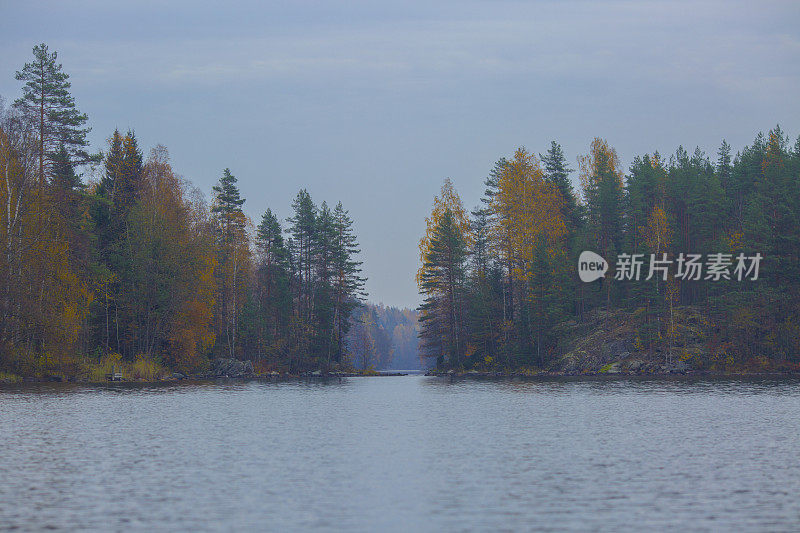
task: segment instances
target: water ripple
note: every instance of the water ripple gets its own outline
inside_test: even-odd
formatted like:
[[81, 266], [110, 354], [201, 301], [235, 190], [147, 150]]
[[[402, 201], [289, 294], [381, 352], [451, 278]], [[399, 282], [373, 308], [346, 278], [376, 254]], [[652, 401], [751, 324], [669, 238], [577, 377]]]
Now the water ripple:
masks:
[[579, 379], [471, 381], [410, 376], [347, 379], [340, 382], [248, 382], [89, 386], [62, 384], [11, 386], [0, 389], [0, 529], [163, 530], [373, 530], [466, 531], [571, 530], [638, 531], [645, 529], [790, 531], [800, 528], [800, 416], [800, 383], [787, 379]]

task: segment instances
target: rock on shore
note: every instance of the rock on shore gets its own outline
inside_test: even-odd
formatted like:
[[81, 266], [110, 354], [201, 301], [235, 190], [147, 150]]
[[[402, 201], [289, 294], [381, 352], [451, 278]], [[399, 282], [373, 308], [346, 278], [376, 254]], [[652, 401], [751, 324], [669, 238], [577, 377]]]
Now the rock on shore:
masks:
[[211, 375], [214, 377], [222, 377], [237, 378], [253, 376], [255, 374], [252, 361], [242, 361], [234, 359], [219, 358], [212, 361], [211, 368]]

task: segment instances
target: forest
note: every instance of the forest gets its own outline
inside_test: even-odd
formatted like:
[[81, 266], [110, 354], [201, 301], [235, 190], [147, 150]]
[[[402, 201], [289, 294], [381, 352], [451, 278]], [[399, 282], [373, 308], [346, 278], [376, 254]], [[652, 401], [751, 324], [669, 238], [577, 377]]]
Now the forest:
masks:
[[[211, 360], [222, 358], [252, 361], [256, 372], [323, 372], [354, 367], [348, 342], [354, 310], [360, 308], [365, 295], [358, 244], [351, 218], [343, 205], [316, 204], [306, 190], [299, 190], [285, 227], [269, 208], [256, 223], [245, 215], [237, 178], [228, 168], [222, 171], [210, 201], [172, 169], [166, 147], [155, 146], [145, 158], [133, 131], [113, 131], [102, 154], [89, 152], [87, 115], [77, 109], [67, 74], [44, 43], [33, 48], [33, 60], [16, 73], [23, 92], [10, 106], [0, 106], [0, 247], [0, 371], [6, 376], [101, 380], [110, 369], [122, 369], [127, 379], [155, 379], [170, 370], [187, 374], [207, 369]], [[101, 177], [86, 184], [78, 170], [93, 164]]]
[[419, 333], [418, 314], [415, 310], [367, 303], [353, 313], [353, 325], [347, 339], [351, 352], [353, 364], [359, 369], [364, 370], [374, 369], [413, 370], [422, 369], [423, 363], [419, 356]]
[[[43, 44], [33, 48], [33, 60], [16, 73], [22, 94], [6, 106], [0, 101], [0, 271], [0, 379], [24, 376], [95, 380], [120, 367], [129, 379], [155, 379], [170, 372], [198, 373], [218, 359], [251, 360], [256, 373], [300, 373], [436, 366], [440, 370], [597, 372], [621, 365], [652, 370], [795, 371], [800, 369], [800, 138], [793, 143], [778, 125], [737, 152], [723, 140], [713, 159], [697, 148], [691, 153], [682, 147], [666, 157], [657, 152], [636, 156], [626, 172], [614, 147], [598, 136], [576, 161], [580, 188], [576, 191], [569, 176], [575, 172], [557, 141], [540, 155], [521, 148], [491, 166], [480, 204], [468, 212], [450, 181], [446, 179], [426, 221], [416, 281], [424, 301], [416, 311], [366, 304], [359, 246], [350, 215], [342, 204], [315, 203], [306, 189], [299, 190], [292, 204], [292, 216], [282, 222], [268, 207], [258, 221], [249, 220], [234, 172], [223, 169], [209, 199], [172, 169], [167, 148], [158, 145], [144, 154], [133, 131], [112, 131], [102, 152], [90, 152], [88, 116], [79, 111], [57, 54]], [[587, 284], [578, 278], [578, 257], [591, 250], [609, 262], [607, 275]], [[688, 257], [716, 257], [716, 275], [685, 276]], [[742, 279], [737, 258], [761, 258], [759, 270]], [[623, 274], [637, 256], [642, 258], [642, 277]], [[90, 180], [80, 172], [96, 168]]]
[[[423, 355], [433, 359], [439, 369], [483, 371], [541, 371], [600, 372], [621, 370], [742, 372], [798, 371], [800, 354], [800, 137], [793, 143], [778, 125], [735, 154], [724, 139], [713, 160], [698, 148], [691, 153], [682, 147], [666, 157], [657, 152], [634, 157], [627, 173], [621, 168], [620, 157], [608, 141], [595, 137], [586, 154], [576, 160], [581, 189], [576, 192], [569, 177], [574, 170], [556, 141], [540, 156], [522, 148], [495, 163], [485, 180], [485, 193], [479, 206], [468, 212], [448, 179], [435, 199], [420, 245], [419, 290], [425, 301], [419, 307]], [[583, 250], [597, 253], [610, 264], [607, 275], [586, 284], [578, 278], [578, 256]], [[692, 277], [680, 271], [690, 256], [713, 257], [717, 266]], [[643, 258], [640, 278], [621, 274], [634, 257]], [[743, 273], [736, 258], [762, 258], [757, 272], [750, 261]], [[651, 256], [658, 267], [651, 276]]]

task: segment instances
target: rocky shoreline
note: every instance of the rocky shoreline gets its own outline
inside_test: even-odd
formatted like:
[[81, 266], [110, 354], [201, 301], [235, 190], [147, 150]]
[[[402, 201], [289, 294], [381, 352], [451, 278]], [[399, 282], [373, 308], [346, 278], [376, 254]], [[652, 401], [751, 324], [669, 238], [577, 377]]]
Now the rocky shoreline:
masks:
[[522, 371], [511, 371], [507, 372], [497, 371], [442, 371], [430, 370], [423, 375], [433, 377], [487, 379], [500, 378], [530, 379], [567, 377], [610, 378], [640, 377], [649, 378], [670, 378], [686, 376], [703, 377], [727, 377], [731, 378], [744, 377], [800, 377], [800, 372], [791, 371], [727, 372], [704, 370], [671, 370], [643, 371], [619, 370], [611, 372], [593, 371], [540, 371], [536, 372]]
[[[774, 378], [779, 377], [800, 377], [800, 372], [795, 370], [758, 369], [726, 371], [690, 368], [686, 362], [680, 361], [670, 364], [659, 363], [652, 360], [633, 358], [629, 352], [619, 354], [626, 358], [621, 360], [608, 353], [608, 346], [601, 343], [598, 347], [606, 357], [586, 359], [568, 356], [560, 360], [561, 367], [544, 370], [529, 368], [505, 371], [499, 370], [486, 371], [474, 370], [463, 371], [453, 370], [427, 370], [425, 376], [455, 379], [540, 379], [574, 377], [601, 378], [624, 377], [669, 378], [684, 376], [721, 378], [752, 377]], [[124, 383], [139, 383], [194, 382], [220, 380], [251, 380], [284, 381], [318, 379], [339, 379], [353, 377], [390, 376], [404, 376], [409, 374], [400, 372], [350, 371], [340, 371], [324, 372], [320, 370], [300, 373], [276, 372], [259, 373], [255, 371], [252, 361], [220, 358], [212, 361], [210, 367], [205, 371], [186, 374], [178, 372], [163, 374], [153, 379], [127, 379], [98, 381], [77, 376], [50, 375], [40, 376], [15, 376], [14, 380], [0, 379], [0, 383], [46, 383], [63, 382], [89, 384]]]

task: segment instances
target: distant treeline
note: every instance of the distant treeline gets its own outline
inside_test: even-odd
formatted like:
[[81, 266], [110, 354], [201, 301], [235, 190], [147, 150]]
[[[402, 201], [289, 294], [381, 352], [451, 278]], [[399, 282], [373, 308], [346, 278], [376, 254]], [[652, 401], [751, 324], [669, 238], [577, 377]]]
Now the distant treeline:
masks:
[[348, 337], [348, 344], [356, 366], [361, 369], [402, 369], [409, 370], [422, 368], [422, 363], [419, 356], [419, 334], [418, 315], [415, 310], [398, 308], [372, 304], [366, 304], [354, 313], [354, 324]]
[[[577, 159], [582, 195], [573, 191], [568, 164], [559, 143], [553, 142], [545, 154], [538, 157], [521, 147], [510, 158], [497, 161], [485, 181], [486, 189], [481, 204], [469, 214], [448, 180], [436, 200], [420, 245], [422, 261], [417, 280], [425, 300], [419, 309], [424, 353], [445, 368], [549, 368], [562, 354], [565, 325], [580, 323], [590, 314], [624, 310], [636, 330], [634, 350], [669, 363], [679, 357], [696, 368], [732, 370], [757, 362], [760, 368], [797, 367], [800, 353], [800, 137], [793, 145], [779, 126], [735, 154], [724, 140], [713, 161], [699, 149], [691, 153], [680, 147], [669, 158], [656, 153], [637, 156], [625, 174], [615, 150], [603, 139], [595, 138], [587, 154]], [[578, 280], [578, 256], [584, 250], [596, 252], [610, 263], [607, 275], [591, 284]], [[705, 347], [696, 358], [673, 345], [682, 316], [702, 317], [689, 329]], [[689, 260], [715, 263], [697, 275], [685, 275]], [[631, 258], [642, 260], [640, 278], [632, 279]], [[651, 256], [667, 268], [650, 272]], [[761, 254], [757, 281], [753, 264]]]
[[[124, 363], [144, 359], [184, 373], [203, 368], [211, 357], [252, 359], [260, 369], [295, 372], [349, 365], [346, 338], [351, 325], [351, 314], [362, 303], [364, 280], [360, 275], [359, 250], [348, 213], [342, 205], [315, 204], [306, 190], [298, 192], [286, 230], [269, 208], [254, 228], [244, 213], [236, 178], [225, 168], [208, 206], [199, 192], [172, 171], [166, 148], [156, 147], [145, 160], [133, 132], [112, 132], [105, 155], [88, 153], [86, 115], [77, 111], [67, 76], [45, 44], [34, 47], [34, 59], [15, 75], [23, 83], [22, 94], [7, 110], [0, 109], [0, 296], [0, 370], [23, 375], [80, 374], [81, 366], [111, 356]], [[76, 170], [86, 164], [100, 165], [101, 175], [96, 182], [85, 184]]]

